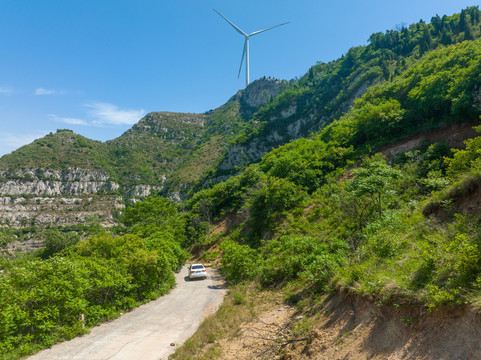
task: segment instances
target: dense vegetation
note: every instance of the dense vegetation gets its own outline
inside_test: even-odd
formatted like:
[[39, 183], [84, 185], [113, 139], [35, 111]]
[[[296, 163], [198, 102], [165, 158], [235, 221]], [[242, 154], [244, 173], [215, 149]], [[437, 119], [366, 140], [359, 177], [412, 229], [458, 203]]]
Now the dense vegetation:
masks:
[[31, 144], [21, 147], [14, 152], [6, 155], [1, 158], [0, 169], [7, 170], [42, 167], [46, 169], [57, 169], [64, 170], [70, 167], [76, 167], [99, 170], [101, 169], [109, 171], [109, 167], [106, 158], [107, 150], [104, 144], [98, 141], [91, 140], [82, 136], [75, 134], [70, 130], [60, 129], [55, 133], [51, 133], [40, 139], [36, 140]]
[[93, 326], [167, 292], [176, 283], [172, 272], [180, 270], [188, 255], [181, 247], [184, 228], [183, 221], [177, 211], [175, 204], [163, 198], [152, 198], [128, 208], [123, 217], [124, 228], [117, 234], [99, 233], [80, 242], [77, 233], [69, 232], [63, 233], [52, 230], [47, 238], [45, 250], [36, 255], [29, 255], [12, 260], [2, 260], [0, 278], [0, 358], [13, 358], [30, 353], [37, 348], [42, 348], [83, 333]]
[[475, 40], [440, 48], [426, 54], [396, 78], [375, 85], [360, 99], [355, 102], [353, 108], [315, 136], [294, 141], [267, 154], [260, 163], [250, 166], [241, 174], [211, 188], [196, 193], [189, 202], [191, 233], [190, 241], [193, 246], [204, 248], [219, 238], [202, 235], [207, 224], [230, 214], [246, 220], [220, 240], [225, 277], [232, 282], [256, 279], [266, 286], [273, 286], [296, 280], [307, 284], [312, 291], [320, 291], [339, 286], [389, 302], [418, 302], [434, 308], [439, 305], [472, 302], [480, 297], [481, 263], [479, 248], [479, 207], [469, 215], [456, 199], [474, 193], [479, 186], [479, 137], [469, 141], [466, 150], [453, 150], [444, 142], [424, 142], [419, 147], [397, 155], [388, 162], [383, 154], [374, 152], [382, 146], [430, 128], [452, 125], [462, 121], [472, 123], [480, 114], [481, 59], [480, 40]]
[[[480, 12], [478, 7], [470, 7], [452, 16], [434, 16], [429, 24], [422, 21], [399, 29], [373, 34], [369, 39], [369, 45], [353, 47], [342, 58], [326, 63], [320, 63], [310, 68], [308, 72], [298, 80], [292, 80], [284, 91], [269, 104], [256, 113], [250, 124], [233, 142], [247, 148], [258, 142], [268, 151], [297, 138], [306, 137], [311, 133], [320, 129], [337, 119], [351, 108], [354, 101], [373, 85], [380, 83], [388, 84], [409, 69], [423, 56], [433, 50], [479, 38], [481, 34], [480, 24]], [[431, 100], [436, 101], [429, 108], [441, 106], [442, 98], [432, 99], [429, 94], [422, 95], [425, 84], [418, 87], [418, 93], [408, 94], [397, 94], [402, 100], [388, 94], [404, 105], [404, 100], [417, 101], [417, 97], [426, 96], [419, 104], [420, 108]], [[448, 71], [449, 79], [442, 79], [443, 73], [438, 74], [438, 86], [449, 86], [455, 72], [450, 63], [446, 63], [443, 71]], [[416, 124], [412, 131], [419, 130], [420, 125], [425, 125], [437, 115], [434, 110], [426, 114], [421, 112], [417, 118], [422, 117], [422, 124]], [[240, 169], [234, 168], [229, 171], [219, 169], [212, 174], [208, 174], [207, 179], [214, 179], [218, 176], [237, 173]], [[259, 161], [262, 156], [253, 156], [246, 151], [246, 165]], [[396, 103], [383, 102], [374, 106], [387, 106], [389, 111], [395, 111]], [[418, 68], [418, 75], [432, 75]], [[380, 137], [390, 132], [386, 127]], [[406, 128], [413, 124], [402, 122]], [[435, 64], [430, 71], [438, 71]], [[396, 88], [392, 87], [392, 93], [397, 92]], [[443, 120], [436, 117], [436, 123]], [[291, 113], [292, 108], [297, 110]]]

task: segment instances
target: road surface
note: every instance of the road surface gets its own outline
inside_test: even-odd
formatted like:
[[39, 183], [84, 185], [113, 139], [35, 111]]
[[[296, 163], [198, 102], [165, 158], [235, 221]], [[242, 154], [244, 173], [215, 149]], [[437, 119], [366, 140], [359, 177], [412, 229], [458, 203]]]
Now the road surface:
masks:
[[188, 281], [187, 275], [187, 267], [184, 267], [180, 273], [176, 275], [177, 286], [168, 294], [158, 299], [133, 310], [112, 321], [93, 328], [89, 334], [55, 345], [51, 349], [44, 350], [29, 358], [31, 360], [152, 360], [166, 359], [175, 349], [189, 338], [197, 329], [204, 317], [215, 312], [222, 302], [226, 291], [223, 280], [215, 269], [208, 269], [208, 278], [204, 280], [196, 280]]

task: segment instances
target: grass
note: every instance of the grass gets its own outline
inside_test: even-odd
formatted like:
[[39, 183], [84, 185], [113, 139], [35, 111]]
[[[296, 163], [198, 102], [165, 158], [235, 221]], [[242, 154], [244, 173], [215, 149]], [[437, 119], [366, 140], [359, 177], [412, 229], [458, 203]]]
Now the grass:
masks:
[[222, 348], [220, 344], [220, 339], [227, 339], [236, 337], [240, 335], [240, 326], [244, 323], [248, 322], [255, 318], [264, 305], [270, 303], [274, 303], [275, 296], [270, 292], [259, 292], [258, 287], [253, 283], [249, 284], [239, 284], [230, 288], [226, 296], [222, 305], [216, 313], [206, 318], [192, 337], [172, 354], [168, 359], [175, 360], [200, 359], [220, 359], [222, 355]]

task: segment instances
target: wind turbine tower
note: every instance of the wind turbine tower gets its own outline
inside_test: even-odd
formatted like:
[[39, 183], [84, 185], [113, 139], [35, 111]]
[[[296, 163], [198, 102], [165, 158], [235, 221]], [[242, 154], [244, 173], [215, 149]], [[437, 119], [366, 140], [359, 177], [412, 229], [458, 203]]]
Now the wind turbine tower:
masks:
[[245, 56], [246, 62], [246, 88], [249, 83], [249, 38], [253, 36], [271, 29], [284, 25], [288, 24], [289, 22], [284, 23], [277, 25], [261, 30], [253, 32], [254, 33], [247, 34], [216, 10], [212, 9], [216, 12], [234, 28], [238, 32], [245, 37], [244, 45], [238, 76], [239, 78], [242, 67], [243, 62]]

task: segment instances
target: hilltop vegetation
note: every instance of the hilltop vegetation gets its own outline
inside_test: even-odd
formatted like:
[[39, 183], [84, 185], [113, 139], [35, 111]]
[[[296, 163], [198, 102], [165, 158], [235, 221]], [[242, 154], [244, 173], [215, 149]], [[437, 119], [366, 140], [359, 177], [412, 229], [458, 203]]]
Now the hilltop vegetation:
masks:
[[2, 157], [0, 163], [0, 169], [13, 171], [16, 169], [35, 168], [40, 166], [46, 169], [66, 169], [69, 167], [76, 167], [99, 170], [100, 169], [108, 171], [110, 167], [106, 156], [107, 152], [105, 144], [80, 136], [67, 129], [60, 129], [55, 133], [51, 133], [40, 139], [36, 140], [31, 144], [24, 146], [13, 152]]
[[[310, 68], [308, 72], [297, 81], [292, 80], [284, 91], [256, 113], [250, 125], [233, 141], [237, 145], [235, 154], [226, 154], [245, 158], [244, 163], [235, 163], [234, 167], [227, 165], [231, 159], [224, 158], [226, 164], [207, 176], [207, 180], [215, 180], [217, 176], [234, 174], [249, 164], [258, 162], [265, 153], [291, 140], [306, 137], [314, 131], [318, 131], [348, 111], [356, 99], [365, 93], [372, 85], [380, 83], [388, 84], [406, 71], [424, 55], [436, 49], [478, 38], [481, 34], [479, 8], [471, 7], [454, 16], [433, 17], [428, 24], [423, 21], [397, 30], [389, 30], [384, 33], [375, 33], [369, 39], [369, 45], [353, 47], [341, 58], [327, 63], [320, 63]], [[431, 121], [431, 117], [437, 115], [432, 112], [428, 114], [420, 113], [423, 122]], [[449, 85], [449, 80], [437, 79], [439, 86]], [[417, 123], [413, 131], [420, 130]], [[425, 98], [423, 104], [430, 101], [430, 98]], [[439, 103], [443, 99], [432, 99]], [[450, 63], [445, 65], [449, 72]], [[405, 127], [413, 125], [404, 122]], [[408, 94], [399, 94], [396, 96], [405, 96]], [[420, 86], [419, 91], [424, 91]]]

